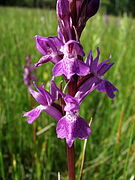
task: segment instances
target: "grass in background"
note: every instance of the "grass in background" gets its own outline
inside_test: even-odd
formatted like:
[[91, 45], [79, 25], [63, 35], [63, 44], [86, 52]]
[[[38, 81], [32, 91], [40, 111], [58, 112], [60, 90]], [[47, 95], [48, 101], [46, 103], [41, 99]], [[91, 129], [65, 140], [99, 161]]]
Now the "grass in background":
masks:
[[[54, 120], [44, 113], [39, 118], [34, 125], [28, 125], [22, 116], [24, 112], [31, 109], [31, 105], [29, 102], [29, 96], [27, 92], [27, 88], [23, 84], [23, 68], [26, 56], [32, 54], [33, 64], [38, 61], [41, 56], [35, 48], [35, 42], [33, 38], [36, 34], [43, 36], [52, 36], [57, 34], [57, 20], [54, 11], [49, 10], [10, 8], [6, 8], [0, 7], [0, 65], [1, 69], [0, 74], [0, 160], [0, 178], [4, 180], [10, 179], [15, 180], [26, 179], [31, 180], [56, 180], [60, 171], [61, 179], [66, 180], [67, 175], [66, 160], [65, 144], [64, 140], [56, 139], [55, 125], [41, 135], [37, 136], [35, 141], [33, 132], [36, 125], [37, 132], [51, 123], [56, 123]], [[86, 55], [91, 48], [96, 56], [96, 47], [100, 47], [101, 51], [101, 61], [107, 59], [111, 53], [113, 56], [112, 61], [116, 62], [106, 77], [113, 82], [119, 90], [115, 99], [111, 100], [103, 93], [96, 91], [92, 92], [82, 105], [80, 114], [89, 122], [90, 118], [93, 117], [93, 121], [91, 126], [92, 134], [87, 143], [86, 155], [83, 173], [83, 180], [124, 180], [135, 179], [135, 114], [135, 90], [135, 83], [134, 79], [135, 75], [135, 59], [134, 55], [135, 49], [135, 41], [134, 37], [135, 27], [135, 21], [126, 16], [119, 18], [110, 17], [107, 22], [104, 16], [98, 14], [89, 21], [82, 35], [81, 41], [84, 46]], [[51, 76], [50, 72], [52, 65], [48, 63], [37, 69], [38, 83], [44, 82], [47, 88], [49, 88], [49, 81]], [[75, 143], [76, 153], [76, 161], [77, 177], [78, 179], [81, 162], [80, 157], [83, 150], [83, 145], [84, 141], [77, 140]]]

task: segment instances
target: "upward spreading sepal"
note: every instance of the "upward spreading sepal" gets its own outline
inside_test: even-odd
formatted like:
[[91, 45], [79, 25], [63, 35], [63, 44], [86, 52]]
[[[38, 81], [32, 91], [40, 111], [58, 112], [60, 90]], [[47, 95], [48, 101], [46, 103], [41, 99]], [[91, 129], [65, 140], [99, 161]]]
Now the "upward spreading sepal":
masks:
[[[56, 93], [55, 93], [53, 88], [51, 91], [51, 93], [50, 93], [44, 89], [44, 85], [42, 83], [42, 87], [39, 87], [35, 84], [34, 84], [36, 88], [38, 91], [38, 92], [33, 90], [31, 87], [30, 90], [29, 90], [31, 94], [40, 105], [35, 108], [34, 109], [30, 111], [25, 113], [24, 116], [28, 117], [27, 123], [28, 122], [30, 124], [34, 122], [39, 116], [42, 111], [44, 111], [54, 118], [54, 119], [58, 121], [62, 116], [61, 112], [54, 106], [53, 105], [54, 102], [57, 98]], [[53, 81], [52, 83], [54, 83]], [[53, 87], [52, 85], [51, 87]]]

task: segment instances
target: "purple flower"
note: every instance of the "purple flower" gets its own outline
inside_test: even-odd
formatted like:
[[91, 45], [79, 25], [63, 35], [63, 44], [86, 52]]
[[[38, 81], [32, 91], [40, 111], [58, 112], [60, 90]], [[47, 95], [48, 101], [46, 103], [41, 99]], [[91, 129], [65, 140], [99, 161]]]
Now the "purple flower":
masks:
[[58, 37], [47, 38], [45, 37], [35, 36], [36, 41], [36, 45], [39, 52], [44, 55], [39, 61], [36, 65], [36, 67], [37, 67], [49, 61], [50, 61], [54, 64], [55, 64], [53, 71], [54, 76], [59, 76], [63, 74], [64, 75], [69, 79], [75, 74], [83, 76], [87, 74], [89, 71], [89, 67], [81, 60], [80, 60], [78, 56], [82, 57], [83, 56], [85, 55], [83, 51], [83, 49], [79, 42], [75, 41], [76, 40], [71, 40], [64, 44]]
[[[58, 121], [56, 130], [58, 139], [59, 138], [65, 138], [67, 143], [70, 148], [76, 138], [85, 139], [89, 136], [91, 132], [90, 128], [85, 120], [79, 116], [80, 105], [77, 98], [75, 97], [73, 97], [67, 94], [65, 94], [57, 88], [53, 80], [51, 83], [50, 93], [44, 89], [44, 87], [43, 83], [41, 88], [34, 84], [38, 92], [33, 90], [31, 87], [30, 90], [29, 90], [32, 95], [40, 105], [30, 111], [25, 113], [24, 116], [28, 117], [27, 122], [30, 124], [34, 122], [39, 116], [42, 111], [44, 111], [54, 118], [54, 119]], [[54, 101], [58, 99], [58, 93], [61, 94], [62, 97], [65, 102], [64, 112], [65, 110], [65, 116], [62, 116], [62, 114], [59, 110], [54, 104]]]
[[79, 100], [81, 103], [85, 97], [96, 88], [98, 91], [102, 92], [106, 92], [107, 94], [110, 98], [114, 98], [115, 96], [114, 91], [118, 91], [118, 90], [115, 86], [105, 79], [103, 77], [104, 74], [111, 68], [114, 63], [110, 63], [109, 61], [111, 57], [107, 60], [104, 61], [99, 64], [98, 64], [100, 52], [99, 48], [97, 48], [97, 57], [93, 60], [92, 52], [91, 50], [86, 60], [86, 64], [88, 65], [90, 69], [89, 76], [83, 83], [79, 88], [79, 90], [76, 94], [76, 96]]
[[84, 119], [80, 117], [78, 111], [79, 113], [80, 106], [78, 102], [77, 98], [73, 97], [69, 95], [66, 95], [64, 98], [64, 100], [66, 104], [64, 109], [66, 113], [65, 116], [64, 116], [58, 121], [56, 130], [58, 139], [59, 138], [65, 138], [67, 143], [69, 147], [71, 147], [73, 143], [76, 138], [83, 139], [87, 139], [91, 132], [90, 128], [87, 123]]
[[51, 37], [43, 37], [36, 35], [35, 38], [36, 42], [36, 46], [38, 50], [43, 56], [38, 62], [39, 63], [35, 64], [36, 67], [40, 66], [44, 63], [51, 61], [54, 64], [58, 62], [61, 58], [59, 57], [63, 54], [62, 53], [60, 50], [63, 45], [63, 43], [57, 36]]
[[85, 55], [82, 47], [79, 43], [79, 42], [73, 40], [69, 40], [62, 48], [62, 51], [64, 55], [63, 59], [56, 64], [55, 65], [53, 69], [53, 75], [55, 76], [59, 76], [63, 74], [64, 75], [69, 79], [75, 74], [82, 76], [83, 76], [87, 75], [89, 71], [89, 67], [81, 60], [80, 60], [78, 56], [82, 56], [81, 57]]
[[32, 74], [32, 73], [35, 69], [31, 64], [31, 60], [30, 56], [27, 56], [26, 59], [26, 65], [24, 67], [24, 75], [23, 73], [24, 84], [27, 86], [31, 86], [32, 82], [35, 81], [36, 81], [36, 75]]
[[39, 92], [32, 90], [34, 89], [30, 88], [29, 91], [31, 94], [40, 105], [30, 111], [25, 113], [24, 116], [28, 117], [27, 123], [28, 122], [30, 124], [34, 122], [39, 116], [42, 111], [44, 111], [54, 118], [54, 119], [58, 121], [62, 116], [61, 112], [56, 108], [53, 104], [56, 99], [56, 93], [54, 89], [53, 90], [54, 85], [52, 83], [51, 89], [51, 93], [50, 93], [44, 89], [44, 87], [43, 83], [41, 88], [39, 87], [35, 84], [34, 84], [36, 88], [38, 91]]

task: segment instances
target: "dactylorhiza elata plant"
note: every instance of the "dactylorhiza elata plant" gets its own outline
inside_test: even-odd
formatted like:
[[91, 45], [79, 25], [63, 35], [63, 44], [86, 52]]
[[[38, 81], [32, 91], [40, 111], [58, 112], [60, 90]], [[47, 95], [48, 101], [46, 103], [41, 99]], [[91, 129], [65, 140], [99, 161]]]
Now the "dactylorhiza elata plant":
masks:
[[[91, 50], [88, 55], [85, 61], [82, 60], [85, 55], [82, 45], [80, 43], [80, 37], [88, 19], [94, 15], [95, 15], [99, 7], [100, 0], [58, 0], [57, 3], [58, 31], [58, 36], [48, 37], [35, 36], [37, 50], [43, 55], [35, 65], [37, 67], [38, 67], [50, 61], [54, 64], [52, 71], [52, 78], [50, 84], [50, 92], [45, 90], [44, 84], [39, 88], [34, 82], [34, 85], [37, 90], [38, 91], [34, 91], [31, 87], [29, 91], [31, 94], [40, 105], [23, 115], [29, 118], [27, 121], [30, 125], [32, 123], [39, 117], [40, 113], [44, 111], [57, 121], [57, 125], [56, 129], [57, 137], [62, 139], [65, 138], [68, 148], [72, 148], [74, 140], [77, 138], [82, 139], [87, 139], [91, 133], [90, 127], [87, 123], [83, 118], [79, 116], [80, 105], [83, 101], [87, 95], [88, 95], [95, 89], [101, 92], [105, 92], [111, 99], [115, 97], [114, 91], [118, 91], [118, 89], [102, 76], [111, 68], [114, 63], [109, 62], [111, 57], [107, 60], [100, 63], [99, 62], [100, 51], [97, 47], [97, 57], [93, 58]], [[63, 90], [58, 88], [59, 86], [55, 84], [55, 76], [63, 76], [67, 85], [66, 87], [68, 91], [67, 95]], [[58, 99], [58, 104], [56, 103]]]

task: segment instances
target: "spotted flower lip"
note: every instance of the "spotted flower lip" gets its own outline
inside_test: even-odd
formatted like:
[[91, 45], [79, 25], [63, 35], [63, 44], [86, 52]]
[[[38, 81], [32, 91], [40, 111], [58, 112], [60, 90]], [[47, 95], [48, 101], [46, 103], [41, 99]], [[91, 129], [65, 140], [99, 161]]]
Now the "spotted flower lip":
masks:
[[74, 112], [67, 112], [65, 116], [60, 119], [57, 124], [56, 133], [57, 131], [57, 137], [62, 139], [64, 138], [66, 139], [66, 143], [67, 143], [69, 147], [71, 147], [73, 143], [76, 138], [83, 139], [87, 139], [91, 132], [90, 128], [85, 120], [79, 116]]
[[[24, 116], [28, 117], [27, 123], [28, 122], [30, 124], [34, 122], [39, 116], [42, 111], [44, 111], [54, 118], [54, 119], [58, 121], [62, 116], [61, 112], [56, 108], [53, 105], [54, 100], [56, 100], [56, 93], [52, 91], [54, 91], [54, 89], [51, 90], [52, 94], [51, 94], [47, 91], [44, 89], [44, 85], [42, 83], [42, 87], [39, 87], [34, 83], [35, 86], [38, 91], [38, 92], [33, 90], [31, 87], [30, 90], [29, 90], [31, 94], [40, 105], [30, 111], [25, 113]], [[51, 88], [53, 87], [52, 85]]]
[[69, 147], [71, 147], [73, 143], [76, 138], [83, 139], [87, 139], [91, 132], [90, 128], [86, 121], [82, 118], [79, 115], [80, 103], [79, 105], [78, 99], [67, 94], [67, 95], [64, 96], [64, 100], [66, 104], [64, 109], [66, 113], [65, 116], [64, 116], [58, 121], [56, 130], [58, 139], [59, 138], [65, 138], [67, 143]]

